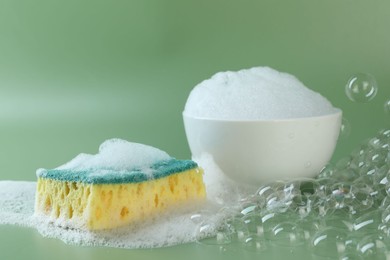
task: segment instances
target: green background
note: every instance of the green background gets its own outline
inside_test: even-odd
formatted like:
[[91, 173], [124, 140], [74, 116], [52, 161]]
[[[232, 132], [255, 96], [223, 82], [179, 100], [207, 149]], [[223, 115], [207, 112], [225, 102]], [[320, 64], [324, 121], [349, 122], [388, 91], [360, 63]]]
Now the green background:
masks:
[[[181, 114], [189, 92], [195, 85], [218, 71], [233, 70], [266, 65], [295, 75], [308, 86], [324, 95], [336, 106], [342, 109], [351, 127], [350, 134], [340, 140], [333, 161], [346, 155], [363, 140], [390, 123], [390, 115], [385, 114], [383, 104], [390, 96], [390, 15], [390, 2], [383, 0], [309, 0], [287, 1], [278, 0], [260, 1], [251, 0], [231, 1], [224, 0], [170, 1], [155, 0], [115, 1], [0, 0], [0, 163], [1, 167], [0, 180], [35, 180], [35, 170], [40, 167], [51, 168], [62, 164], [81, 152], [95, 153], [100, 143], [106, 139], [116, 137], [155, 146], [178, 158], [190, 158], [190, 153], [185, 137]], [[62, 259], [75, 258], [94, 259], [135, 257], [139, 259], [166, 258], [237, 257], [232, 253], [220, 253], [216, 250], [193, 244], [164, 249], [146, 250], [127, 250], [103, 248], [87, 248], [65, 245], [60, 241], [42, 238], [33, 230], [0, 225], [0, 259], [53, 258]], [[351, 75], [357, 72], [367, 72], [374, 75], [379, 85], [378, 94], [372, 102], [363, 104], [349, 101], [344, 92], [344, 86]]]

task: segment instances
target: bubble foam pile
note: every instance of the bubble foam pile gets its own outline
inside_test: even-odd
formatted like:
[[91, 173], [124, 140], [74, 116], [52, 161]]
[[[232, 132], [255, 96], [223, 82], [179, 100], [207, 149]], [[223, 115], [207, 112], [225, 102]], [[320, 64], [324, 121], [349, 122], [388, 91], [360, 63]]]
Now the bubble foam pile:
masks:
[[289, 252], [300, 251], [313, 258], [324, 259], [390, 259], [390, 129], [381, 131], [335, 165], [327, 165], [315, 179], [302, 179], [271, 182], [262, 186], [254, 193], [242, 199], [235, 205], [221, 209], [219, 213], [222, 217], [216, 223], [215, 216], [205, 212], [196, 214], [191, 217], [199, 222], [196, 236], [200, 244], [215, 245], [227, 250], [231, 248], [239, 248], [246, 251], [265, 253], [273, 249], [288, 248]]
[[218, 73], [194, 87], [189, 96], [185, 106], [184, 113], [189, 116], [212, 119], [227, 120], [268, 120], [298, 118], [319, 116], [331, 114], [337, 111], [327, 99], [320, 94], [309, 89], [293, 75], [286, 73], [280, 72], [268, 67], [256, 67], [248, 69], [242, 70], [236, 72], [230, 71]]

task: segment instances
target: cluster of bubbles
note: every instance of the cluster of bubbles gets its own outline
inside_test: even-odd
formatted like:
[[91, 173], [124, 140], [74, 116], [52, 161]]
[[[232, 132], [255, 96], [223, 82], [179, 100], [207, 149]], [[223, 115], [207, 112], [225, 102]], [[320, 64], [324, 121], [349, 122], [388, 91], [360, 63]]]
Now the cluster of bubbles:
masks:
[[[219, 213], [199, 212], [191, 217], [192, 221], [199, 223], [196, 236], [199, 243], [218, 246], [222, 251], [230, 250], [243, 250], [254, 253], [281, 252], [287, 249], [288, 253], [303, 252], [312, 259], [390, 259], [390, 129], [380, 130], [377, 135], [364, 142], [348, 156], [338, 161], [335, 165], [329, 164], [323, 168], [316, 178], [279, 181], [275, 181], [261, 186], [256, 193], [239, 201], [235, 206], [221, 209]], [[359, 73], [353, 76], [348, 82], [345, 89], [349, 99], [355, 102], [369, 102], [375, 97], [378, 88], [374, 77], [368, 74]], [[342, 124], [341, 135], [348, 135], [350, 128], [348, 121], [344, 119]], [[385, 111], [390, 115], [390, 99], [385, 103]]]
[[[288, 248], [292, 251], [297, 250], [309, 251], [312, 256], [345, 259], [364, 259], [372, 257], [376, 259], [389, 259], [390, 255], [390, 129], [380, 131], [377, 135], [364, 143], [347, 157], [340, 160], [337, 164], [325, 166], [316, 178], [281, 181], [277, 181], [261, 186], [256, 193], [243, 199], [233, 207], [224, 208], [215, 215], [205, 212], [200, 212], [191, 217], [192, 221], [198, 223], [197, 238], [200, 243], [210, 245], [216, 245], [225, 250], [230, 247], [256, 252], [264, 252], [275, 247]], [[225, 217], [216, 222], [213, 218], [218, 218], [218, 214]]]

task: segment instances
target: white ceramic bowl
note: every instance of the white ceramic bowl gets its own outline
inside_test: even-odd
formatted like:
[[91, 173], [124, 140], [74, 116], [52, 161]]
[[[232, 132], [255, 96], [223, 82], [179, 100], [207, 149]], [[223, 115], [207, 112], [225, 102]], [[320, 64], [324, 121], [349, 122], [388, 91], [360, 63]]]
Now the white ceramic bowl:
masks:
[[257, 184], [277, 179], [282, 179], [306, 177], [314, 177], [329, 160], [334, 152], [341, 126], [342, 112], [339, 110], [332, 114], [315, 117], [280, 120], [234, 121], [196, 118], [183, 114], [185, 130], [190, 149], [193, 157], [198, 158], [205, 153], [210, 154], [215, 162], [228, 177], [241, 182]]

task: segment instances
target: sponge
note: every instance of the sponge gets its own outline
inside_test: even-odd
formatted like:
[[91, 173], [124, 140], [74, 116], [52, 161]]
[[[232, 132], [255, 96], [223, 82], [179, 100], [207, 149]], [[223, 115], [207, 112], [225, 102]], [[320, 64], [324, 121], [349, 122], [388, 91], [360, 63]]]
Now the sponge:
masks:
[[[205, 198], [205, 187], [203, 181], [203, 171], [196, 163], [190, 160], [178, 160], [172, 157], [160, 156], [150, 156], [154, 148], [142, 147], [145, 151], [137, 156], [140, 160], [134, 160], [134, 153], [132, 159], [132, 165], [127, 164], [123, 152], [131, 157], [131, 152], [137, 152], [140, 144], [131, 143], [118, 139], [112, 139], [102, 144], [98, 155], [80, 155], [65, 165], [52, 170], [41, 169], [37, 170], [37, 187], [35, 209], [36, 215], [45, 217], [61, 226], [76, 228], [85, 228], [91, 230], [111, 229], [139, 222], [178, 206]], [[160, 159], [148, 165], [144, 160], [143, 156], [147, 156], [152, 159]], [[142, 166], [133, 162], [143, 162]], [[116, 149], [119, 147], [126, 147], [126, 149]], [[107, 150], [111, 152], [104, 155]], [[121, 160], [117, 160], [121, 156]]]

